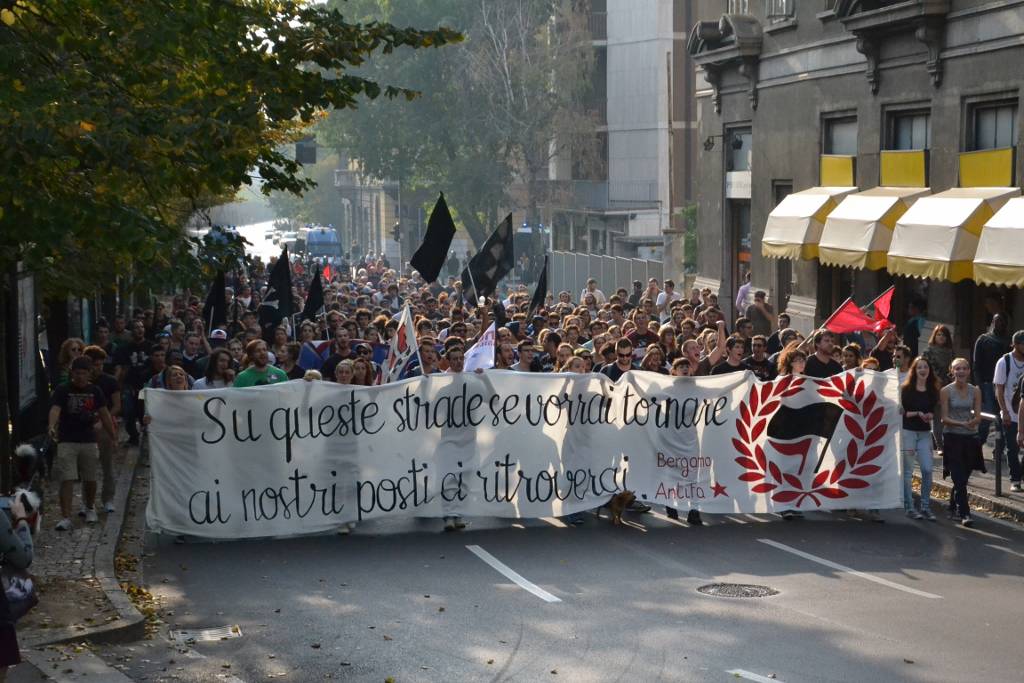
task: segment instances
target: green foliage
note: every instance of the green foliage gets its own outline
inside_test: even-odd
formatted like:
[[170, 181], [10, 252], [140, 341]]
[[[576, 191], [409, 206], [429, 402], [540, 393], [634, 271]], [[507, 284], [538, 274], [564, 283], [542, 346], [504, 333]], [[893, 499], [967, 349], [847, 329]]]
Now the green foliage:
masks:
[[55, 2], [0, 0], [0, 269], [8, 270], [16, 260], [45, 275], [41, 281], [49, 293], [88, 292], [113, 286], [113, 275], [134, 272], [142, 280], [189, 280], [202, 272], [202, 249], [186, 240], [181, 226], [194, 211], [216, 203], [259, 174], [263, 191], [303, 192], [314, 185], [281, 147], [329, 109], [352, 110], [362, 101], [380, 96], [411, 98], [415, 93], [357, 73], [370, 67], [372, 58], [398, 50], [441, 46], [461, 38], [446, 27], [426, 32], [382, 22], [350, 22], [336, 9], [299, 0], [62, 0]]
[[[548, 198], [549, 185], [542, 182], [553, 154], [590, 158], [596, 151], [595, 119], [585, 112], [584, 99], [590, 87], [593, 53], [583, 14], [575, 9], [582, 3], [563, 0], [395, 0], [383, 3], [370, 0], [332, 1], [331, 5], [367, 19], [426, 25], [440, 17], [467, 35], [465, 42], [445, 51], [399, 50], [392, 58], [376, 60], [361, 72], [372, 78], [420, 90], [423, 96], [408, 104], [378, 100], [351, 114], [333, 115], [317, 126], [319, 143], [348, 152], [369, 176], [398, 180], [410, 190], [443, 191], [476, 244], [480, 245], [508, 206], [523, 207], [536, 220], [537, 206]], [[518, 183], [519, 192], [509, 192]]]

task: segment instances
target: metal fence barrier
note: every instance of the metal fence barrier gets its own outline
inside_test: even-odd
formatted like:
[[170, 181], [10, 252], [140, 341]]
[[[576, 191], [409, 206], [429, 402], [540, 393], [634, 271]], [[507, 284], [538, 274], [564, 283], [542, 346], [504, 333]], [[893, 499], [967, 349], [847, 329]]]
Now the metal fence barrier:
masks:
[[571, 293], [574, 300], [585, 287], [587, 279], [592, 277], [598, 281], [598, 286], [608, 297], [618, 288], [623, 287], [632, 292], [632, 281], [639, 280], [645, 285], [650, 277], [658, 278], [659, 284], [663, 278], [664, 267], [661, 261], [608, 256], [559, 251], [552, 251], [549, 262], [548, 283], [551, 291], [556, 294], [561, 291], [567, 291]]

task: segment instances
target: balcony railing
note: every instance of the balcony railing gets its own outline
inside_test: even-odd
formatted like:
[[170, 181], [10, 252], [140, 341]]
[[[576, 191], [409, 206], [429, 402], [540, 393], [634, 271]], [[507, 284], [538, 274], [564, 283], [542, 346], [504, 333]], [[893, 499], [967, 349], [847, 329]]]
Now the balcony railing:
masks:
[[659, 203], [658, 182], [636, 181], [610, 182], [600, 181], [574, 180], [566, 182], [563, 186], [565, 190], [562, 203], [568, 204], [569, 208], [598, 210], [656, 209]]

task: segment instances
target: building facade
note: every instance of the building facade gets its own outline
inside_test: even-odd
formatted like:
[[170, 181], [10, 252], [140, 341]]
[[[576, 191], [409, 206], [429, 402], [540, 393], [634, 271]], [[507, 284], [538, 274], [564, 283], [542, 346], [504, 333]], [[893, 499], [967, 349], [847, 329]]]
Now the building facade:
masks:
[[[773, 210], [791, 193], [830, 186], [835, 191], [830, 207], [861, 191], [890, 184], [921, 189], [897, 194], [915, 197], [979, 185], [1006, 187], [983, 207], [987, 217], [1020, 188], [1021, 89], [1024, 79], [1024, 0], [722, 0], [703, 4], [686, 46], [698, 67], [697, 103], [701, 152], [696, 167], [698, 215], [698, 283], [720, 291], [720, 302], [734, 315], [732, 298], [748, 272], [756, 288], [768, 290], [778, 309], [790, 309], [799, 328], [810, 331], [850, 295], [863, 305], [891, 284], [897, 288], [893, 312], [899, 325], [911, 299], [926, 300], [929, 321], [952, 324], [957, 349], [968, 349], [996, 309], [1006, 310], [1019, 328], [1024, 320], [1024, 300], [1018, 288], [978, 284], [962, 273], [912, 278], [883, 252], [857, 265], [826, 265], [817, 257], [817, 242], [787, 255], [764, 240]], [[893, 171], [898, 152], [916, 164], [912, 179]]]
[[548, 179], [568, 189], [558, 194], [545, 210], [551, 225], [551, 245], [554, 250], [665, 260], [665, 275], [678, 277], [683, 268], [682, 225], [679, 213], [694, 200], [694, 166], [697, 160], [695, 69], [685, 46], [686, 33], [697, 18], [701, 0], [592, 0], [589, 9], [590, 32], [595, 53], [591, 106], [597, 116], [602, 162], [599, 168], [586, 172], [568, 159], [553, 159]]

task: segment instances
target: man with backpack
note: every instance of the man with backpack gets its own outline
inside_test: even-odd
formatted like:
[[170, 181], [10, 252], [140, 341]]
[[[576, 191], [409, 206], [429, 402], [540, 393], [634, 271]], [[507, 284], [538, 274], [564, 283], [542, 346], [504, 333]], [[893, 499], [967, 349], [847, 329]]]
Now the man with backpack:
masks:
[[[993, 382], [1000, 411], [1000, 419], [1002, 426], [1000, 439], [1005, 450], [1011, 481], [1011, 492], [1021, 492], [1020, 440], [1018, 439], [1019, 425], [1019, 409], [1024, 377], [1024, 330], [1019, 330], [1012, 336], [1012, 350], [1000, 358], [996, 365]], [[996, 453], [1002, 450], [997, 442]]]

